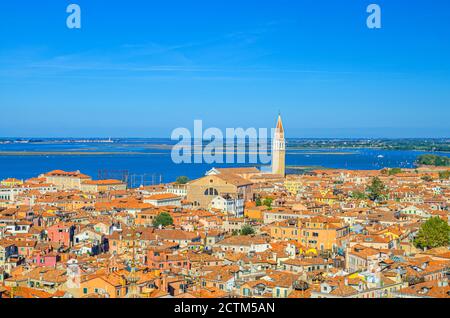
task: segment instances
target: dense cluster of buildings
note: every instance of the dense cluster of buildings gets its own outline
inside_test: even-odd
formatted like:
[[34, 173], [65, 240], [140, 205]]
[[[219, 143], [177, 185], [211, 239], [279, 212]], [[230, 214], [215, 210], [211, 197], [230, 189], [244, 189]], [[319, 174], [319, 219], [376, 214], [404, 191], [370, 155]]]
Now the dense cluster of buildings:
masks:
[[[311, 298], [450, 297], [448, 282], [450, 263], [450, 249], [446, 246], [425, 250], [417, 249], [412, 242], [422, 223], [435, 216], [449, 223], [450, 180], [439, 178], [439, 168], [429, 167], [406, 169], [391, 175], [385, 171], [315, 170], [303, 175], [284, 175], [284, 144], [276, 145], [281, 154], [273, 173], [263, 173], [255, 168], [218, 168], [207, 171], [203, 177], [183, 184], [173, 183], [131, 188], [119, 180], [95, 180], [81, 172], [51, 171], [27, 180], [7, 179], [0, 182], [0, 296], [4, 298], [22, 297], [27, 298], [97, 297], [102, 298], [137, 297], [147, 298], [168, 297], [186, 298], [199, 297]], [[375, 176], [388, 188], [385, 199], [374, 201], [354, 194], [363, 193]], [[171, 215], [171, 225], [155, 226], [155, 221], [162, 213]]]

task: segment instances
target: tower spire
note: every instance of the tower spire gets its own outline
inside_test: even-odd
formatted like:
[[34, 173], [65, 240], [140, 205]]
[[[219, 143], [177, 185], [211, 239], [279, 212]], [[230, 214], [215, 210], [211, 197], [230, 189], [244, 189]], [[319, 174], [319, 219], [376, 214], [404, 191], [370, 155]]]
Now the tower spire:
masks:
[[278, 175], [285, 176], [285, 144], [284, 129], [280, 112], [278, 116], [274, 137], [272, 141], [272, 173]]
[[281, 133], [284, 133], [283, 122], [282, 124], [281, 114], [279, 113], [276, 127], [277, 131]]

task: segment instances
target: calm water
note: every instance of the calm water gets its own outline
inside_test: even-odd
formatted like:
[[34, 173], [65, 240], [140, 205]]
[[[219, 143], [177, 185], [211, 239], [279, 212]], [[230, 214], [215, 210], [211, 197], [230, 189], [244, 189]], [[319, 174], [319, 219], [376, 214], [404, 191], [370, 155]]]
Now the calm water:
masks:
[[[34, 155], [0, 155], [0, 179], [11, 177], [22, 179], [33, 177], [50, 170], [59, 169], [71, 171], [78, 170], [95, 178], [102, 177], [120, 178], [123, 171], [128, 171], [130, 181], [136, 186], [143, 182], [147, 184], [174, 181], [177, 176], [185, 175], [192, 179], [200, 177], [209, 169], [213, 167], [229, 167], [242, 165], [210, 164], [174, 164], [171, 159], [170, 140], [153, 140], [149, 141], [122, 141], [118, 143], [56, 143], [0, 144], [0, 151], [27, 152], [37, 151], [50, 153], [56, 151], [89, 153], [82, 155], [54, 155], [50, 154]], [[400, 167], [409, 168], [413, 167], [417, 156], [427, 152], [365, 149], [314, 149], [300, 150], [288, 149], [286, 159], [287, 166], [319, 166], [331, 168], [360, 169], [380, 169], [384, 167]], [[97, 155], [91, 152], [114, 152], [114, 154]], [[141, 154], [130, 154], [130, 152], [138, 152]], [[441, 155], [450, 156], [449, 152]]]

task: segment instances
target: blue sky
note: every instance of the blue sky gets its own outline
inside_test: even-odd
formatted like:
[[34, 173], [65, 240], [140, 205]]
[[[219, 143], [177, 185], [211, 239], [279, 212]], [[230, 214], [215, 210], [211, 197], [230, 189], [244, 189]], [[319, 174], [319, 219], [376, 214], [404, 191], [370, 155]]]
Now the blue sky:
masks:
[[[277, 113], [281, 111], [288, 137], [450, 137], [450, 4], [449, 0], [387, 0], [333, 0], [244, 0], [140, 0], [70, 0], [46, 0], [32, 1], [17, 0], [0, 2], [0, 136], [49, 137], [69, 136], [130, 137], [168, 137], [175, 127], [192, 127], [194, 119], [203, 119], [205, 127], [270, 127], [274, 125]], [[66, 8], [69, 3], [80, 4], [82, 11], [82, 30], [71, 30], [66, 27]], [[380, 4], [382, 11], [382, 30], [371, 30], [366, 27], [366, 7], [371, 3]]]

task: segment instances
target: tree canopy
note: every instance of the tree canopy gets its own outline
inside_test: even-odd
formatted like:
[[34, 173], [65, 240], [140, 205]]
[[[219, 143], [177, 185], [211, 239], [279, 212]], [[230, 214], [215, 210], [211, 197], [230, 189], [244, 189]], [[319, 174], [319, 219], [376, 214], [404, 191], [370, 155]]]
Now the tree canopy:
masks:
[[165, 212], [161, 212], [160, 215], [159, 213], [155, 219], [154, 218], [153, 225], [156, 227], [161, 226], [165, 227], [173, 224], [173, 219], [169, 213]]
[[176, 183], [179, 184], [185, 184], [189, 182], [191, 180], [186, 176], [180, 176], [176, 179]]
[[450, 226], [445, 221], [438, 217], [432, 217], [423, 223], [414, 241], [415, 246], [422, 249], [429, 248], [433, 248], [443, 246], [448, 246], [450, 242]]
[[392, 168], [390, 169], [385, 169], [381, 172], [388, 175], [390, 175], [388, 176], [395, 175], [401, 173], [402, 173], [402, 169], [400, 168]]
[[443, 179], [449, 179], [450, 177], [450, 170], [446, 170], [448, 171], [443, 171], [439, 172], [439, 179], [445, 180]]
[[433, 178], [429, 175], [425, 175], [421, 177], [421, 179], [427, 182], [429, 182], [433, 181]]
[[367, 195], [363, 192], [359, 191], [353, 191], [351, 195], [351, 197], [355, 199], [359, 199], [362, 200], [367, 199]]
[[246, 235], [250, 235], [255, 234], [255, 231], [253, 227], [249, 225], [244, 225], [241, 229], [240, 234], [246, 236]]
[[417, 159], [417, 163], [420, 164], [424, 165], [441, 166], [450, 166], [450, 158], [445, 156], [441, 156], [429, 154], [423, 154], [425, 155], [420, 155]]
[[385, 186], [381, 180], [377, 177], [373, 177], [371, 184], [366, 188], [368, 195], [369, 199], [373, 201], [379, 201], [384, 199], [386, 194], [387, 190]]
[[273, 207], [272, 206], [273, 199], [269, 198], [265, 198], [262, 203], [264, 205], [269, 208]]

